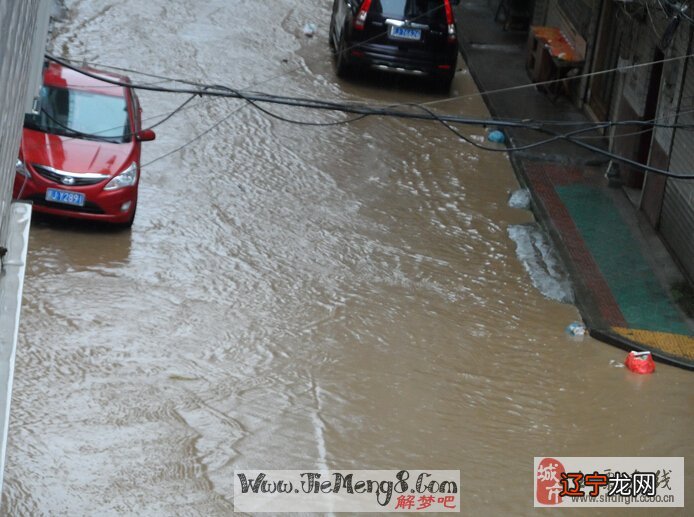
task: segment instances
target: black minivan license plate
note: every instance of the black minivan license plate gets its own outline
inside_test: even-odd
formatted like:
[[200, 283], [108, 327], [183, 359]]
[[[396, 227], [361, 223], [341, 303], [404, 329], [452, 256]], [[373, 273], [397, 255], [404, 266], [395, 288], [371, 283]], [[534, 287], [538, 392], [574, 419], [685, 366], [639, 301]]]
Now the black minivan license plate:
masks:
[[392, 26], [390, 29], [390, 37], [396, 39], [418, 41], [421, 39], [421, 29], [415, 29], [406, 27], [402, 27]]

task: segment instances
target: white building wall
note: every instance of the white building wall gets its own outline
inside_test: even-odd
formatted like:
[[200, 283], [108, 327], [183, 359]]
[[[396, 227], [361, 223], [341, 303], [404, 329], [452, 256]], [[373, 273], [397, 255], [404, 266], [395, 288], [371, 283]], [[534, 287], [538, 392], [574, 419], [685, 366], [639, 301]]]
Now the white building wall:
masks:
[[[36, 68], [41, 67], [42, 59], [37, 60], [36, 55], [41, 56], [46, 40], [47, 22], [50, 10], [50, 0], [0, 0], [0, 247], [6, 247], [10, 212], [11, 192], [15, 174], [15, 165], [18, 153], [23, 116], [29, 99], [36, 95], [36, 82], [30, 86], [32, 74], [36, 78]], [[37, 51], [35, 42], [41, 47]]]

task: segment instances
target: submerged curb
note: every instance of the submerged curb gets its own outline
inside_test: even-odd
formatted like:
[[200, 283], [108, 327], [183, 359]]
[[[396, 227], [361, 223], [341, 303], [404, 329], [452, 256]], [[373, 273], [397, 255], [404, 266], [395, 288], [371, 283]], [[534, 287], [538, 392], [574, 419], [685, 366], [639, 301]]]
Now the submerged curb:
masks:
[[685, 369], [690, 371], [694, 371], [694, 363], [665, 353], [619, 335], [611, 331], [596, 329], [589, 329], [590, 336], [598, 340], [627, 351], [637, 351], [641, 352], [648, 351], [658, 362]]

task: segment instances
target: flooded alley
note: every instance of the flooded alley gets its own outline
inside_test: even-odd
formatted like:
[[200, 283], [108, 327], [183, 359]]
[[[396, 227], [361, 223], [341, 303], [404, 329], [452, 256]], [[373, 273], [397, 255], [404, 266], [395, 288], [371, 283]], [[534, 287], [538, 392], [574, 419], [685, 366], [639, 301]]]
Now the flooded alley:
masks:
[[[36, 218], [32, 226], [14, 385], [2, 511], [8, 515], [229, 515], [233, 510], [234, 469], [380, 469], [425, 468], [460, 470], [463, 513], [531, 514], [533, 456], [687, 456], [694, 453], [694, 379], [689, 372], [658, 364], [658, 375], [638, 377], [621, 367], [626, 352], [596, 341], [569, 337], [563, 329], [581, 318], [575, 306], [546, 297], [534, 286], [508, 229], [535, 223], [531, 211], [509, 207], [509, 196], [520, 188], [506, 153], [481, 152], [433, 122], [371, 117], [347, 124], [321, 127], [291, 124], [270, 117], [239, 100], [201, 98], [157, 128], [157, 140], [144, 147], [137, 218], [129, 231]], [[462, 58], [450, 95], [428, 91], [426, 82], [377, 75], [346, 80], [336, 78], [328, 42], [331, 2], [279, 0], [270, 3], [242, 1], [69, 0], [66, 19], [55, 23], [50, 50], [62, 58], [268, 93], [382, 105], [425, 103], [439, 112], [483, 118], [490, 117]], [[146, 127], [181, 105], [186, 96], [140, 91]], [[266, 105], [280, 116], [307, 122], [339, 122], [347, 115]], [[484, 127], [461, 129], [475, 141], [485, 142]], [[166, 82], [161, 79], [125, 72], [137, 83]], [[317, 26], [315, 37], [307, 38], [301, 29], [309, 22]], [[691, 469], [684, 484], [694, 483]]]

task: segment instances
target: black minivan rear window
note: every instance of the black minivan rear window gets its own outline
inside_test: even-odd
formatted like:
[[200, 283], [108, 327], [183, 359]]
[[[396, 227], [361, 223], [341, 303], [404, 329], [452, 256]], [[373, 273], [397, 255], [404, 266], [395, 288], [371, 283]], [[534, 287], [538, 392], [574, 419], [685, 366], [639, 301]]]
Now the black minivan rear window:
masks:
[[435, 20], [439, 21], [445, 18], [445, 12], [443, 4], [443, 0], [373, 0], [371, 4], [371, 12], [382, 14], [384, 16], [398, 19], [419, 20]]

